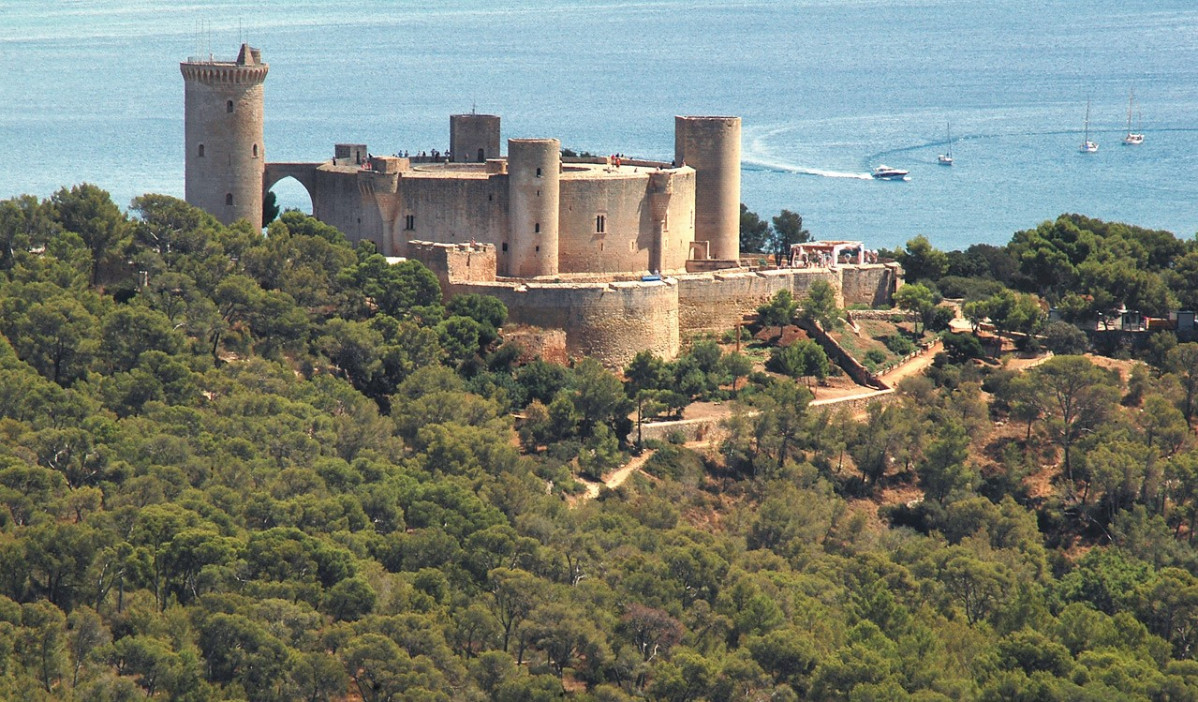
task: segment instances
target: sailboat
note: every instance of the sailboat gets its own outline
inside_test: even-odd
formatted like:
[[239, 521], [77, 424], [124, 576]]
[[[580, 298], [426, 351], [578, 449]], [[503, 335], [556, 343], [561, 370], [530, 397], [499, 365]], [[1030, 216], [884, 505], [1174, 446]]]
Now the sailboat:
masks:
[[1125, 145], [1141, 145], [1144, 141], [1144, 136], [1142, 132], [1132, 132], [1132, 112], [1134, 104], [1134, 88], [1129, 97], [1129, 103], [1127, 119], [1127, 133], [1122, 142]]
[[1088, 100], [1084, 127], [1084, 136], [1083, 141], [1079, 149], [1080, 152], [1085, 153], [1095, 153], [1098, 149], [1098, 144], [1090, 140], [1088, 131], [1090, 112], [1090, 103]]
[[946, 136], [947, 148], [946, 153], [938, 155], [938, 164], [950, 166], [953, 164], [953, 158], [951, 148], [952, 143], [951, 136], [951, 132], [949, 127], [946, 123]]

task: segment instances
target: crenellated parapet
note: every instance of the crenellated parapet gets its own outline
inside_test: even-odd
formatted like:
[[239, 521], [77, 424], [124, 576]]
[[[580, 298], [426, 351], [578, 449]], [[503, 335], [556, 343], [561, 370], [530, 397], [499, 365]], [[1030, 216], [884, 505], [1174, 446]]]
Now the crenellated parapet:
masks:
[[197, 82], [213, 87], [222, 85], [235, 86], [246, 86], [264, 83], [270, 68], [266, 65], [254, 66], [245, 66], [234, 63], [222, 62], [212, 62], [210, 63], [184, 63], [180, 66], [184, 80]]

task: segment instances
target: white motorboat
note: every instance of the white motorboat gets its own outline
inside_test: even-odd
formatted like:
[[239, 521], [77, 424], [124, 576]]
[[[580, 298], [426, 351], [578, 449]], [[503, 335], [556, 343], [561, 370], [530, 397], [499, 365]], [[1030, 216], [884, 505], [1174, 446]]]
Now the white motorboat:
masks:
[[882, 164], [873, 169], [871, 174], [874, 179], [896, 180], [902, 180], [906, 178], [909, 173], [909, 171], [896, 168], [892, 168]]

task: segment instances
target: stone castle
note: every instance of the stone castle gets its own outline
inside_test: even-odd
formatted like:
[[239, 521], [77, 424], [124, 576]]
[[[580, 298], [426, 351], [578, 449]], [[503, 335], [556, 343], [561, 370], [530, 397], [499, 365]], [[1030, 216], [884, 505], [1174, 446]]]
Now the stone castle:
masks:
[[514, 322], [565, 330], [569, 353], [596, 357], [610, 365], [622, 365], [643, 348], [672, 359], [686, 334], [727, 329], [782, 288], [801, 297], [815, 279], [828, 279], [844, 303], [887, 304], [901, 274], [895, 265], [863, 264], [758, 271], [742, 266], [739, 248], [741, 120], [737, 117], [675, 117], [675, 160], [666, 162], [616, 157], [563, 157], [558, 139], [507, 139], [507, 157], [500, 153], [500, 117], [464, 113], [450, 117], [450, 153], [375, 157], [361, 144], [336, 144], [332, 159], [310, 163], [267, 163], [263, 141], [264, 85], [268, 70], [258, 50], [243, 44], [235, 61], [190, 60], [181, 64], [185, 87], [186, 200], [227, 224], [239, 219], [260, 222], [265, 193], [282, 178], [293, 177], [309, 192], [314, 217], [341, 230], [351, 242], [371, 241], [384, 256], [418, 258], [438, 275], [446, 294], [481, 292], [503, 300]]

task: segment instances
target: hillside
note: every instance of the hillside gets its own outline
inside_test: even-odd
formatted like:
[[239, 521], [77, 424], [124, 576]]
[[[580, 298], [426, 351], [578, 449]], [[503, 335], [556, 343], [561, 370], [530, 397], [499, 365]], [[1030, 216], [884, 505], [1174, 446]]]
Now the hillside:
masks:
[[[813, 404], [808, 385], [819, 386], [819, 356], [797, 340], [802, 356], [762, 347], [760, 365], [773, 359], [798, 380], [759, 365], [711, 340], [695, 340], [678, 360], [638, 356], [619, 377], [587, 358], [565, 366], [529, 358], [516, 344], [504, 343], [505, 310], [493, 298], [466, 296], [442, 303], [436, 279], [418, 263], [389, 264], [369, 248], [351, 248], [338, 232], [290, 211], [268, 228], [225, 227], [180, 201], [151, 194], [134, 202], [132, 218], [91, 185], [0, 203], [0, 698], [29, 700], [787, 700], [1189, 699], [1198, 696], [1192, 634], [1198, 630], [1198, 559], [1190, 542], [1198, 514], [1192, 420], [1198, 344], [1159, 341], [1144, 355], [1153, 365], [1060, 353], [1030, 369], [980, 357], [968, 334], [943, 339], [944, 350], [923, 374], [905, 378], [891, 400], [857, 411]], [[680, 414], [700, 401], [731, 408], [722, 440], [687, 446], [653, 441], [638, 470], [616, 487], [580, 500], [579, 482], [616, 472], [636, 449], [633, 417]]]

